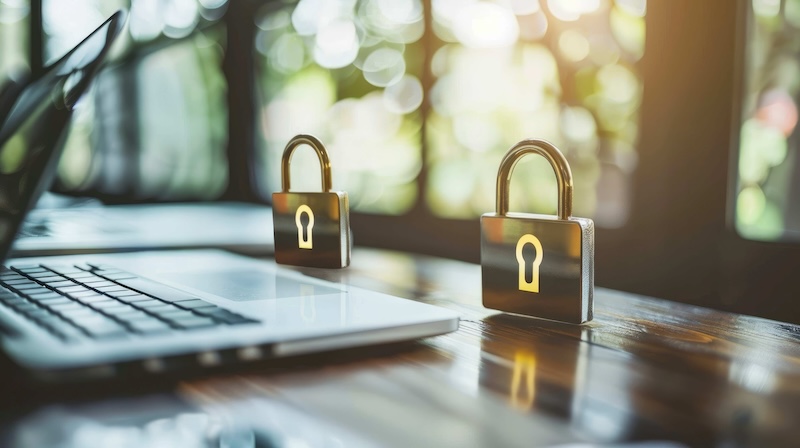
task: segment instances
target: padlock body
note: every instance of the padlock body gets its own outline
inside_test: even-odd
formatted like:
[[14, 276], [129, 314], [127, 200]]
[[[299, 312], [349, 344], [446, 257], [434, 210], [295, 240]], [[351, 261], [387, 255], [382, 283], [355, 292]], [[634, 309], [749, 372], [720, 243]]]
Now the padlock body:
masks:
[[[295, 192], [281, 192], [272, 194], [275, 250], [275, 259], [278, 263], [291, 265], [327, 268], [340, 268], [348, 266], [350, 262], [350, 245], [349, 206], [347, 194], [343, 192], [319, 192], [315, 193]], [[302, 206], [307, 206], [298, 213]], [[309, 225], [313, 218], [313, 226]]]
[[[567, 220], [561, 220], [554, 216], [533, 214], [511, 213], [502, 216], [492, 213], [481, 216], [481, 253], [483, 305], [488, 308], [547, 319], [579, 324], [591, 320], [593, 312], [594, 260], [594, 225], [591, 219], [571, 217]], [[536, 269], [535, 264], [538, 260], [538, 277], [537, 292], [530, 291]], [[541, 247], [541, 255], [533, 242], [535, 238]], [[522, 249], [518, 252], [518, 243]]]

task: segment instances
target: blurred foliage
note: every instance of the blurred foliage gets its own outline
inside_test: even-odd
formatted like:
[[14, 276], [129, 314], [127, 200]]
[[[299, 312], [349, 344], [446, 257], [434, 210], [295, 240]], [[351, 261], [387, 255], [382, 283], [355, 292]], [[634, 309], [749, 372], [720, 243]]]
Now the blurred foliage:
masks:
[[[417, 197], [417, 179], [421, 166], [420, 134], [422, 121], [420, 109], [423, 98], [421, 78], [424, 49], [420, 40], [424, 31], [422, 3], [418, 0], [366, 1], [302, 0], [295, 5], [265, 6], [258, 20], [259, 31], [256, 43], [260, 101], [261, 169], [261, 190], [265, 196], [280, 189], [280, 163], [284, 145], [297, 133], [312, 133], [323, 141], [331, 159], [334, 189], [348, 191], [352, 209], [377, 213], [402, 214], [413, 206]], [[296, 152], [293, 161], [292, 190], [313, 191], [320, 189], [318, 160], [312, 151]]]
[[29, 65], [28, 56], [28, 43], [30, 6], [28, 0], [0, 0], [0, 89], [5, 80], [14, 75], [15, 71], [28, 69]]
[[753, 0], [748, 18], [743, 119], [740, 135], [736, 213], [736, 227], [739, 233], [748, 238], [763, 240], [774, 240], [800, 237], [800, 159], [797, 127], [798, 113], [797, 105], [800, 95], [800, 0]]
[[127, 0], [44, 0], [43, 7], [46, 59], [52, 60], [61, 56], [116, 10], [123, 7], [130, 9], [129, 24], [117, 47], [117, 61], [102, 72], [90, 91], [76, 107], [62, 160], [59, 166], [57, 190], [66, 192], [98, 195], [110, 201], [208, 199], [219, 197], [224, 191], [228, 181], [227, 150], [227, 85], [221, 68], [224, 55], [225, 32], [219, 21], [226, 7], [226, 1], [214, 0]]
[[[576, 214], [595, 217], [600, 225], [619, 226], [628, 218], [629, 175], [635, 167], [641, 82], [637, 65], [643, 53], [645, 0], [561, 2], [553, 1], [524, 1], [432, 0], [428, 11], [420, 0], [376, 0], [342, 1], [303, 0], [289, 5], [267, 5], [258, 21], [261, 30], [255, 46], [263, 57], [259, 73], [262, 104], [264, 194], [279, 189], [279, 161], [284, 144], [297, 132], [315, 133], [329, 145], [336, 187], [349, 191], [355, 210], [401, 214], [416, 203], [418, 185], [425, 185], [421, 203], [439, 217], [470, 218], [493, 209], [496, 169], [503, 154], [520, 139], [530, 137], [550, 139], [568, 155], [576, 180]], [[551, 212], [555, 210], [555, 178], [544, 160], [525, 160], [513, 180], [512, 207], [526, 211]], [[318, 188], [316, 161], [310, 152], [293, 167], [309, 174], [300, 188]], [[430, 55], [431, 78], [423, 75], [426, 54]], [[421, 146], [427, 146], [427, 160], [421, 161]], [[426, 179], [417, 179], [424, 161]]]
[[[431, 90], [432, 112], [428, 118], [429, 176], [426, 200], [432, 211], [439, 216], [465, 218], [494, 210], [496, 173], [500, 161], [509, 148], [526, 137], [550, 140], [568, 156], [575, 179], [575, 215], [593, 217], [601, 227], [621, 226], [628, 217], [629, 177], [637, 163], [635, 147], [638, 135], [638, 115], [642, 86], [637, 64], [644, 52], [644, 1], [619, 1], [547, 2], [433, 0], [434, 49], [433, 70], [436, 80]], [[510, 202], [512, 210], [554, 214], [556, 209], [555, 175], [544, 158], [527, 158], [520, 162], [513, 177]]]

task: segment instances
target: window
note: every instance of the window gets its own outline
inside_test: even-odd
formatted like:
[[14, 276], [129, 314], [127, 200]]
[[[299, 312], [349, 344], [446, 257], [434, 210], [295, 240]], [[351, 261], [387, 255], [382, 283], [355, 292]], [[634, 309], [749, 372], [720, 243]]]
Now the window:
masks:
[[752, 9], [749, 8], [744, 78], [743, 113], [740, 134], [735, 222], [736, 230], [746, 238], [769, 241], [780, 240], [800, 240], [800, 136], [798, 125], [798, 100], [800, 96], [800, 54], [797, 49], [800, 44], [800, 0], [788, 0], [784, 2], [764, 0], [752, 0]]
[[[279, 189], [279, 162], [284, 145], [296, 133], [315, 133], [327, 144], [332, 161], [335, 187], [348, 191], [353, 209], [360, 212], [402, 214], [416, 205], [438, 218], [473, 218], [493, 209], [496, 170], [504, 153], [518, 141], [529, 136], [551, 140], [566, 153], [576, 177], [575, 214], [593, 217], [602, 227], [622, 226], [628, 216], [630, 179], [637, 162], [638, 115], [642, 86], [638, 65], [644, 51], [644, 16], [647, 4], [642, 0], [562, 2], [513, 1], [409, 0], [368, 0], [356, 2], [303, 0], [289, 5], [269, 3], [262, 8], [256, 41], [260, 111], [261, 163], [259, 171], [263, 196]], [[523, 160], [513, 181], [513, 191], [537, 190], [537, 195], [511, 194], [512, 209], [552, 213], [555, 209], [555, 180], [545, 160]], [[318, 188], [316, 157], [299, 152], [293, 166], [310, 176], [292, 178], [299, 189]]]
[[28, 0], [0, 0], [0, 87], [7, 76], [11, 75], [14, 71], [28, 68], [28, 27], [30, 7]]
[[[221, 196], [227, 184], [228, 170], [226, 154], [227, 122], [226, 82], [221, 69], [224, 54], [225, 28], [219, 21], [225, 11], [225, 1], [178, 0], [164, 1], [134, 0], [130, 6], [129, 32], [114, 63], [109, 64], [76, 109], [60, 166], [57, 189], [62, 192], [97, 195], [109, 201], [212, 199]], [[115, 10], [129, 6], [126, 0], [114, 2], [83, 0], [75, 1], [50, 0], [43, 2], [46, 60], [59, 57]]]
[[[351, 208], [361, 211], [401, 215], [413, 206], [418, 194], [417, 178], [422, 162], [420, 143], [423, 92], [421, 82], [424, 60], [424, 50], [421, 40], [424, 28], [422, 5], [418, 0], [402, 2], [363, 2], [359, 4], [325, 0], [304, 0], [295, 5], [275, 7], [271, 4], [266, 6], [256, 42], [259, 60], [257, 80], [261, 107], [260, 133], [262, 141], [261, 191], [266, 196], [280, 188], [280, 161], [283, 148], [292, 136], [299, 133], [314, 133], [325, 143], [331, 158], [334, 187], [349, 192]], [[312, 153], [298, 152], [292, 166], [309, 176], [293, 176], [293, 188], [310, 190], [319, 189], [317, 159]]]

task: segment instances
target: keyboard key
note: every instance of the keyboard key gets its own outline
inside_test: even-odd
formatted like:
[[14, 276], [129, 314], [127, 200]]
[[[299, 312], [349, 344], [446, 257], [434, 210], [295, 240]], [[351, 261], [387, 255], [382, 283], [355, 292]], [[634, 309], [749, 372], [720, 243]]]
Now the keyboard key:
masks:
[[105, 338], [120, 337], [127, 334], [127, 330], [121, 325], [112, 321], [114, 323], [107, 323], [95, 325], [88, 327], [84, 327], [84, 329], [92, 338]]
[[60, 314], [68, 319], [77, 319], [91, 316], [100, 314], [96, 310], [89, 308], [85, 306], [79, 306], [78, 308], [63, 310], [59, 310]]
[[58, 282], [47, 283], [47, 285], [51, 288], [55, 288], [55, 289], [73, 286], [76, 284], [70, 281], [56, 281]]
[[106, 271], [99, 271], [98, 274], [106, 278], [111, 280], [115, 280], [132, 279], [137, 278], [137, 276], [119, 271], [114, 273], [106, 273]]
[[134, 304], [136, 304], [140, 302], [154, 300], [148, 296], [140, 294], [136, 294], [138, 295], [115, 296], [114, 297], [123, 302]]
[[164, 305], [165, 305], [165, 303], [159, 300], [151, 299], [150, 300], [142, 301], [135, 303], [135, 306], [142, 308], [147, 308], [160, 307]]
[[191, 317], [196, 316], [190, 311], [181, 309], [173, 307], [166, 307], [162, 308], [152, 308], [147, 310], [148, 312], [152, 312], [158, 316], [165, 319], [171, 320], [176, 318]]
[[142, 295], [142, 294], [136, 291], [134, 291], [126, 289], [127, 290], [116, 292], [106, 292], [111, 296], [117, 298], [132, 296]]
[[30, 283], [37, 284], [31, 280], [27, 278], [20, 278], [18, 279], [10, 280], [3, 282], [7, 285], [12, 286], [28, 284], [32, 284]]
[[96, 290], [101, 291], [105, 293], [117, 292], [128, 291], [128, 289], [122, 286], [116, 285], [95, 287], [97, 286], [92, 285], [92, 288]]
[[68, 265], [60, 266], [54, 266], [48, 265], [47, 268], [52, 271], [67, 276], [75, 274], [81, 274], [86, 272], [73, 266], [66, 266]]
[[14, 304], [14, 308], [18, 311], [24, 313], [26, 313], [34, 311], [41, 309], [41, 308], [34, 304], [29, 302], [26, 302], [22, 303]]
[[0, 301], [10, 306], [12, 306], [15, 304], [23, 303], [27, 302], [25, 299], [19, 296], [15, 295], [7, 295], [3, 294], [5, 295], [0, 296]]
[[73, 319], [73, 322], [84, 328], [109, 324], [116, 324], [116, 321], [115, 321], [109, 317], [105, 316], [100, 313], [96, 313], [92, 315], [82, 316], [77, 316]]
[[204, 307], [210, 305], [212, 305], [205, 301], [198, 299], [193, 300], [183, 301], [176, 304], [181, 307], [186, 309], [190, 309]]
[[50, 307], [62, 305], [76, 303], [62, 296], [59, 296], [55, 298], [43, 299], [37, 302], [45, 306]]
[[42, 308], [29, 311], [26, 315], [32, 319], [39, 321], [40, 320], [47, 319], [53, 316], [52, 313]]
[[57, 312], [74, 310], [81, 309], [85, 309], [83, 304], [73, 302], [69, 302], [71, 303], [49, 304], [48, 303], [47, 307]]
[[44, 268], [38, 265], [30, 265], [32, 266], [18, 267], [12, 267], [14, 268], [18, 271], [28, 274], [32, 274], [42, 272], [47, 272], [47, 269]]
[[81, 296], [75, 297], [75, 301], [76, 300], [82, 303], [88, 304], [92, 304], [98, 302], [104, 302], [111, 299], [106, 296], [98, 294], [94, 295], [86, 296]]
[[143, 320], [154, 319], [151, 315], [145, 312], [140, 310], [133, 309], [131, 310], [120, 310], [113, 313], [113, 316], [118, 319], [126, 322], [130, 322], [134, 321]]
[[193, 316], [194, 317], [183, 318], [171, 321], [176, 324], [181, 328], [190, 329], [210, 327], [216, 325], [213, 319], [208, 318]]
[[46, 290], [38, 293], [29, 293], [25, 295], [35, 301], [37, 301], [54, 298], [63, 298], [62, 295], [50, 290]]
[[38, 276], [30, 276], [36, 279], [37, 281], [45, 283], [50, 282], [54, 282], [63, 281], [67, 280], [64, 277], [56, 275], [42, 275]]
[[193, 312], [199, 314], [203, 315], [207, 315], [214, 312], [218, 310], [222, 310], [223, 309], [215, 305], [208, 304], [207, 306], [195, 308], [192, 309]]
[[21, 274], [23, 277], [30, 278], [35, 278], [37, 279], [47, 277], [59, 277], [59, 275], [54, 272], [46, 271], [47, 270], [43, 270], [39, 272], [36, 272]]
[[59, 291], [63, 293], [67, 293], [68, 294], [78, 292], [92, 292], [91, 290], [85, 287], [72, 284], [75, 286], [73, 286], [62, 288], [58, 288]]
[[116, 284], [110, 281], [102, 279], [103, 278], [98, 278], [97, 280], [85, 281], [81, 282], [85, 285], [89, 287], [94, 288], [109, 286], [115, 286]]
[[34, 286], [15, 286], [14, 289], [16, 289], [18, 293], [22, 294], [24, 296], [30, 296], [38, 294], [43, 294], [53, 292], [46, 288], [41, 286], [36, 285]]
[[171, 327], [167, 324], [156, 319], [151, 318], [147, 320], [140, 320], [132, 322], [129, 325], [134, 331], [142, 333], [153, 333], [170, 331]]
[[68, 295], [73, 298], [75, 298], [95, 296], [99, 295], [97, 292], [92, 290], [86, 289], [87, 290], [76, 292], [70, 292]]
[[140, 311], [131, 306], [123, 303], [118, 302], [115, 306], [111, 306], [103, 307], [102, 311], [107, 314], [116, 316], [118, 313], [122, 313], [134, 311]]
[[167, 304], [163, 304], [163, 305], [145, 308], [143, 309], [149, 313], [154, 314], [161, 317], [171, 314], [176, 314], [187, 313], [187, 311], [176, 308], [174, 306]]
[[67, 325], [56, 328], [51, 329], [54, 335], [55, 335], [66, 342], [71, 342], [79, 339], [85, 337], [83, 332], [77, 328], [71, 325]]
[[92, 308], [102, 309], [100, 310], [111, 307], [115, 307], [121, 304], [121, 302], [115, 300], [110, 298], [107, 298], [107, 300], [94, 302], [95, 303], [91, 303]]

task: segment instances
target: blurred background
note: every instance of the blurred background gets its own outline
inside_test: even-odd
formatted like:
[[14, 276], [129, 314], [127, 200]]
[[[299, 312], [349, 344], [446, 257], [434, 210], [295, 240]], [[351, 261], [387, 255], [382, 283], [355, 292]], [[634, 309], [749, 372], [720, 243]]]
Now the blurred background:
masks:
[[[504, 153], [519, 140], [530, 137], [549, 139], [565, 152], [575, 177], [575, 215], [594, 219], [597, 225], [596, 284], [721, 309], [800, 322], [799, 286], [792, 277], [800, 270], [800, 159], [797, 126], [800, 83], [800, 0], [303, 0], [297, 1], [207, 0], [0, 0], [0, 89], [11, 89], [63, 54], [119, 7], [131, 9], [127, 37], [75, 114], [54, 191], [79, 197], [92, 196], [110, 204], [163, 201], [237, 200], [269, 203], [271, 193], [280, 189], [280, 157], [287, 140], [297, 133], [313, 133], [325, 142], [332, 160], [334, 187], [350, 194], [355, 244], [419, 252], [479, 262], [479, 215], [493, 210], [497, 167]], [[511, 210], [551, 214], [556, 211], [556, 179], [543, 158], [528, 158], [519, 163], [512, 181]], [[296, 190], [319, 189], [317, 161], [312, 151], [294, 156]]]

